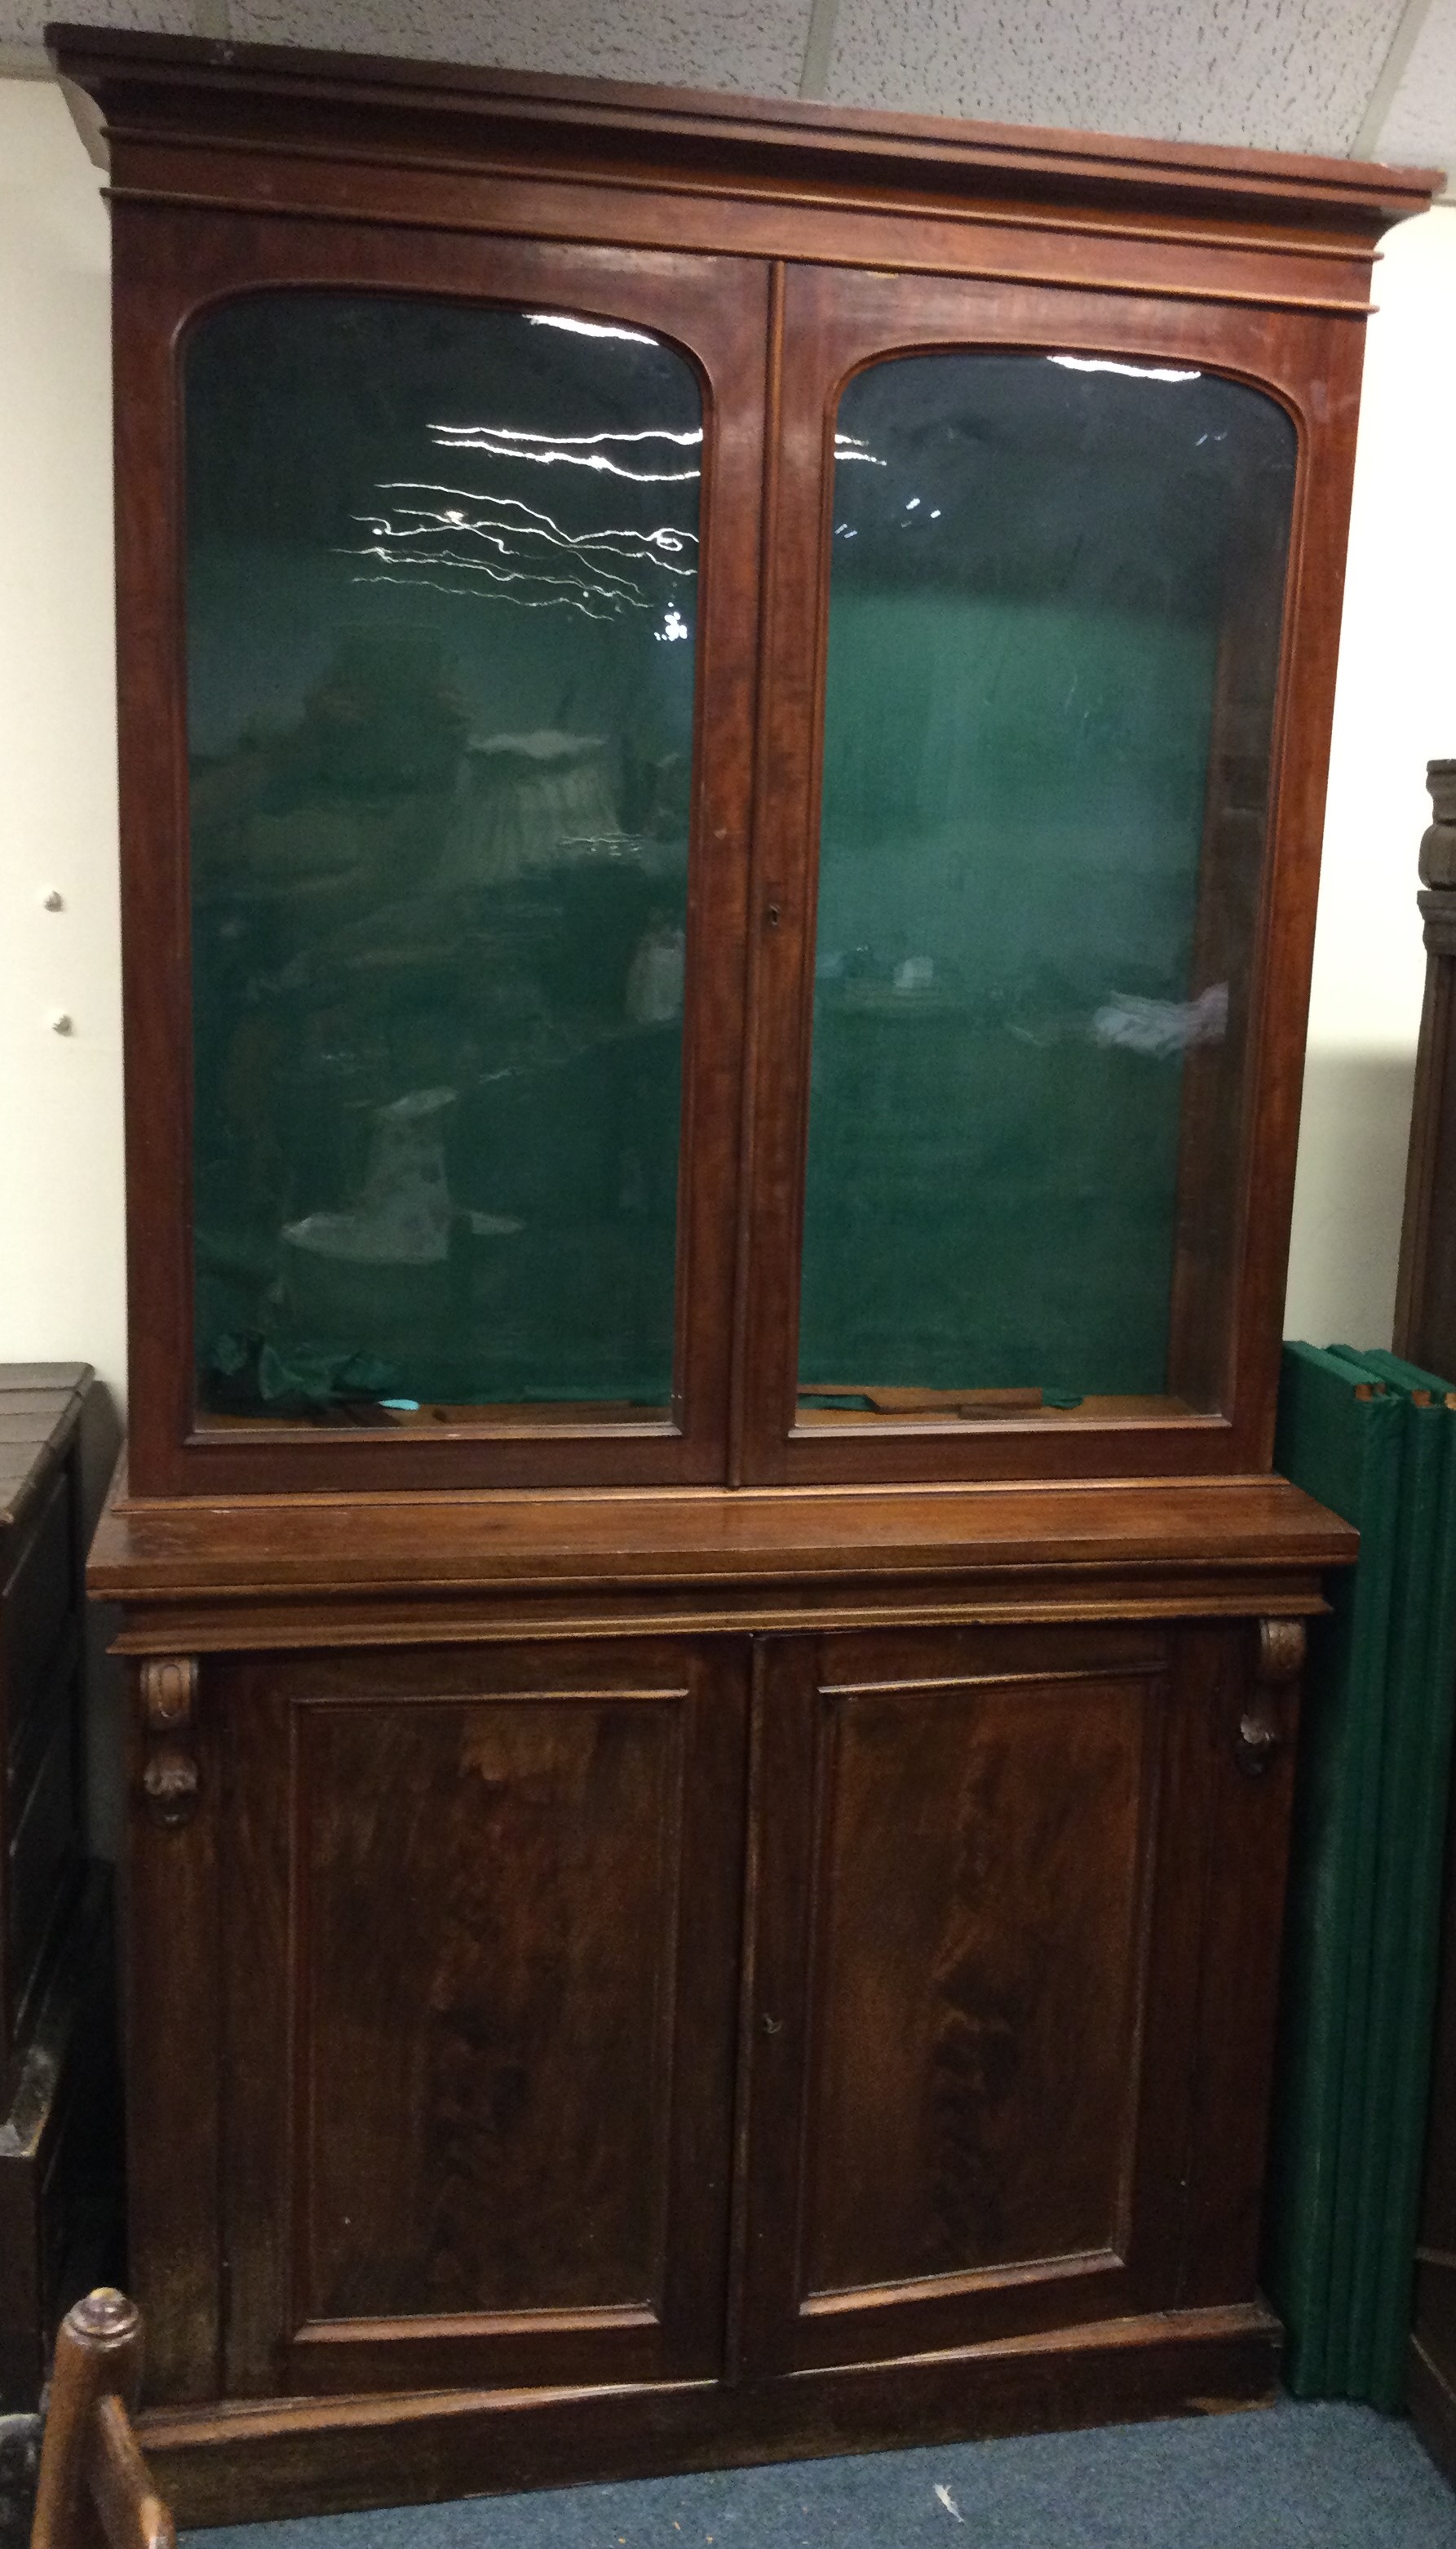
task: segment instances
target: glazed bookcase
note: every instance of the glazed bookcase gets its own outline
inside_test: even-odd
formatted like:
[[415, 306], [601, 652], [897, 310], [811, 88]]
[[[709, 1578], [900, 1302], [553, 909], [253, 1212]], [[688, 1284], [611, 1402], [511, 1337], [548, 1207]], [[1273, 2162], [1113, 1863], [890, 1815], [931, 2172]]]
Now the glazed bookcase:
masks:
[[1354, 1536], [1269, 1469], [1302, 1050], [1364, 319], [1379, 233], [1429, 200], [1422, 174], [61, 28], [50, 41], [83, 132], [109, 168], [114, 239], [133, 1395], [130, 1461], [92, 1558], [133, 1671], [129, 1901], [132, 2276], [149, 2318], [147, 2441], [186, 2519], [206, 2520], [1244, 2402], [1270, 2393], [1280, 2341], [1255, 2274], [1302, 1629]]

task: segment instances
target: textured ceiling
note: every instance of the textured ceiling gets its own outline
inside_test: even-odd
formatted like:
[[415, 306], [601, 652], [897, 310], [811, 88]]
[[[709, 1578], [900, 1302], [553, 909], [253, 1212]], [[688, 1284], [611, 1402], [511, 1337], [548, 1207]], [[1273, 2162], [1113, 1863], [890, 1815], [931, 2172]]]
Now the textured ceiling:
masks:
[[793, 94], [797, 90], [809, 24], [810, 0], [500, 0], [486, 8], [464, 0], [230, 0], [228, 31], [243, 40], [298, 43], [508, 64], [512, 67], [771, 94]]
[[1079, 0], [1075, 9], [1051, 0], [917, 0], [912, 8], [887, 8], [881, 0], [840, 0], [829, 86], [835, 99], [876, 102], [1018, 123], [1038, 122], [1150, 136], [1342, 153], [1349, 149], [1401, 16], [1401, 0]]
[[1391, 160], [1440, 165], [1456, 173], [1456, 0], [1436, 0], [1417, 30], [1406, 68], [1382, 120], [1379, 141], [1381, 154]]
[[1152, 136], [1456, 164], [1456, 0], [0, 0], [0, 49], [14, 68], [39, 62], [43, 20], [60, 6], [93, 23], [483, 62], [774, 95], [809, 94], [851, 103]]

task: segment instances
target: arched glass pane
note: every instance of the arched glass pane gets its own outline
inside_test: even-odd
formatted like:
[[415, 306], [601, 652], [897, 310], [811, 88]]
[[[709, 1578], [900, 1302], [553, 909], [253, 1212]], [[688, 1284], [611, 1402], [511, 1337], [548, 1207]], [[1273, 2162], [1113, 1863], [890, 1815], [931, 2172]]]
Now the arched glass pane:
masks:
[[1225, 1386], [1249, 976], [1265, 833], [1270, 742], [1296, 448], [1286, 414], [1262, 394], [1196, 371], [1067, 355], [940, 353], [887, 361], [855, 378], [842, 400], [837, 440], [800, 1358], [800, 1421], [841, 1426], [889, 1412], [945, 1419], [967, 1415], [1218, 1406]]
[[188, 688], [194, 961], [196, 1335], [203, 1414], [422, 1424], [453, 1410], [520, 1408], [530, 1422], [662, 1411], [671, 1399], [701, 419], [697, 382], [683, 358], [637, 328], [399, 298], [291, 292], [231, 304], [196, 327], [186, 349]]

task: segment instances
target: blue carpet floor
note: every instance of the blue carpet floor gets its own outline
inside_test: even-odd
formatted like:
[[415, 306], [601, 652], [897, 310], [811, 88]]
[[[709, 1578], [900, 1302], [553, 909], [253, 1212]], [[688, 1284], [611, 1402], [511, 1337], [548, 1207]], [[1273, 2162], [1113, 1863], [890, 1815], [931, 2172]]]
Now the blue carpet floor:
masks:
[[191, 2533], [192, 2549], [1456, 2549], [1456, 2501], [1405, 2423], [1353, 2406], [1284, 2403], [1273, 2410], [768, 2467]]

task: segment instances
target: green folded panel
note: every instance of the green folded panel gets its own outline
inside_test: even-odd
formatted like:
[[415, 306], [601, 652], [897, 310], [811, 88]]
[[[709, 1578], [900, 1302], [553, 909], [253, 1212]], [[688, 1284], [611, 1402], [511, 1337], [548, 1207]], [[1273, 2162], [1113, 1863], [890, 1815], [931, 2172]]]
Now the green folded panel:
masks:
[[1362, 2208], [1361, 2257], [1351, 2298], [1352, 2393], [1389, 2411], [1403, 2406], [1431, 2064], [1456, 1691], [1456, 1396], [1449, 1382], [1388, 1354], [1373, 1351], [1362, 1358], [1366, 1369], [1408, 1399], [1408, 1424], [1437, 1446], [1424, 1582], [1410, 1585], [1410, 1629], [1402, 1643], [1402, 1583], [1414, 1574], [1415, 1555], [1403, 1550], [1398, 1563], [1389, 1748], [1381, 1799], [1381, 1935], [1377, 1942], [1366, 2200]]
[[[1401, 2077], [1407, 2071], [1409, 1969], [1419, 1883], [1412, 1857], [1420, 1818], [1419, 1767], [1432, 1709], [1431, 1652], [1435, 1629], [1441, 1508], [1451, 1425], [1443, 1394], [1388, 1354], [1333, 1347], [1361, 1375], [1384, 1384], [1400, 1405], [1403, 1442], [1387, 1671], [1374, 1783], [1366, 1799], [1373, 1884], [1368, 1904], [1357, 1902], [1349, 2003], [1351, 2034], [1336, 2180], [1326, 2371], [1329, 2386], [1356, 2400], [1373, 2400], [1378, 2304], [1390, 2237], [1389, 2210], [1394, 2154], [1410, 2124], [1402, 2115]], [[1364, 1939], [1363, 1991], [1356, 1975]]]
[[1346, 2066], [1365, 2046], [1371, 1909], [1375, 1893], [1377, 1831], [1371, 1807], [1377, 1788], [1392, 1605], [1403, 1427], [1403, 1402], [1335, 1355], [1293, 1343], [1284, 1352], [1275, 1457], [1278, 1469], [1361, 1531], [1359, 1562], [1332, 1585], [1330, 1615], [1315, 1625], [1306, 1687], [1287, 1935], [1280, 2053], [1271, 2161], [1266, 2282], [1288, 2329], [1287, 2381], [1298, 2396], [1327, 2396], [1344, 2371], [1345, 2342], [1330, 2320], [1342, 2134], [1348, 2159], [1350, 2102]]

